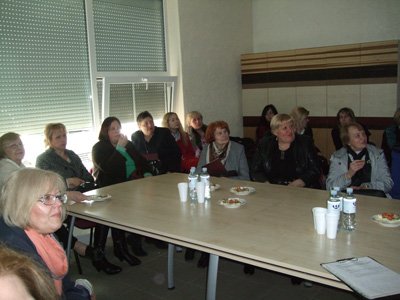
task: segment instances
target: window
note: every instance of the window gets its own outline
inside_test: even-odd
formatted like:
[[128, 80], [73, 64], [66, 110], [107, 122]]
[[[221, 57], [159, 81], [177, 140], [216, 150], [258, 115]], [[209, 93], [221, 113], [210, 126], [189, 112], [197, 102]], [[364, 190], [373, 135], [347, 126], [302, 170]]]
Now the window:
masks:
[[[25, 146], [29, 145], [26, 156], [34, 166], [36, 155], [44, 151], [42, 134], [45, 124], [52, 122], [63, 122], [69, 131], [68, 147], [85, 159], [97, 138], [98, 128], [102, 119], [112, 114], [124, 121], [135, 120], [137, 112], [148, 109], [157, 119], [171, 107], [176, 78], [168, 76], [168, 66], [166, 56], [163, 0], [2, 0], [0, 4], [0, 74], [0, 102], [0, 134], [10, 131], [21, 133]], [[91, 78], [97, 78], [93, 84]], [[145, 83], [142, 78], [148, 79]]]
[[14, 131], [23, 134], [43, 133], [44, 125], [51, 122], [63, 122], [71, 130], [92, 128], [92, 110], [88, 52], [85, 25], [85, 18], [82, 0], [61, 1], [57, 0], [5, 0], [0, 2], [0, 34], [1, 38], [0, 49], [0, 81], [1, 85], [0, 94], [1, 103], [0, 114], [0, 133]]

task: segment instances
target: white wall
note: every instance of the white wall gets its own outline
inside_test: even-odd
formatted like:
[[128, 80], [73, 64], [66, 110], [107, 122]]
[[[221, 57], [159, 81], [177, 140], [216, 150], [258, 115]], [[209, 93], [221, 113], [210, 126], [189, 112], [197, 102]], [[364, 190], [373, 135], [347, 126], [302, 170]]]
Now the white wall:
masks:
[[334, 45], [400, 39], [400, 0], [253, 0], [253, 52], [262, 52]]
[[252, 51], [252, 9], [251, 0], [178, 0], [180, 40], [182, 87], [182, 96], [185, 113], [193, 110], [197, 110], [203, 113], [205, 124], [216, 120], [226, 120], [231, 127], [231, 135], [242, 136], [243, 127], [242, 122], [241, 87], [240, 54]]

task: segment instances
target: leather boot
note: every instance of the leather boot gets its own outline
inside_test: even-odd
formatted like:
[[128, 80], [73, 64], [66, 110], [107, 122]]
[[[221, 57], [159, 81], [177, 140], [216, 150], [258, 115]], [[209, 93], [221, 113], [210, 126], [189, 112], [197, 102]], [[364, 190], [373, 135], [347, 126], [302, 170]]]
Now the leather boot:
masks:
[[109, 263], [105, 257], [104, 252], [100, 247], [93, 249], [93, 256], [92, 263], [98, 272], [103, 271], [107, 274], [112, 275], [112, 274], [116, 274], [122, 271], [121, 267]]
[[201, 256], [198, 262], [197, 266], [200, 268], [204, 268], [208, 267], [209, 261], [209, 254], [204, 252], [203, 253], [202, 251]]
[[135, 255], [140, 257], [142, 256], [146, 256], [148, 255], [146, 251], [142, 248], [142, 239], [140, 235], [134, 234], [129, 234], [126, 239], [128, 244], [131, 246], [132, 250]]
[[244, 264], [243, 272], [246, 274], [253, 275], [255, 271], [255, 267], [251, 265], [247, 264]]
[[128, 248], [126, 242], [127, 241], [114, 241], [114, 255], [121, 261], [125, 260], [126, 261], [131, 265], [133, 266], [141, 264], [141, 261], [136, 257], [132, 255], [128, 252]]

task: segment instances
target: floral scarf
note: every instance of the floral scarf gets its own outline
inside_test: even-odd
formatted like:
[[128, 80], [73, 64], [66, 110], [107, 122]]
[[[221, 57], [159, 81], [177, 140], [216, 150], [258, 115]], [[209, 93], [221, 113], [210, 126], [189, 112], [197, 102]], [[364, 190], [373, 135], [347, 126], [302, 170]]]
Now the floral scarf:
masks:
[[221, 149], [219, 149], [215, 143], [216, 142], [212, 142], [208, 148], [207, 153], [208, 151], [206, 158], [206, 163], [209, 163], [217, 159], [220, 159], [221, 163], [224, 165], [229, 154], [231, 146], [231, 142], [230, 141]]

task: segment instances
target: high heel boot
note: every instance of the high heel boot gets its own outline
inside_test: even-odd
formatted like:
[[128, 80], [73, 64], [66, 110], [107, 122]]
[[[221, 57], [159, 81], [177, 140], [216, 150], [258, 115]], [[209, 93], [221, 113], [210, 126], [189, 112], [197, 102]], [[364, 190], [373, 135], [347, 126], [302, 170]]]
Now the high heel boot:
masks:
[[116, 274], [122, 271], [121, 267], [114, 265], [107, 261], [105, 257], [104, 252], [100, 247], [93, 249], [93, 256], [92, 263], [98, 272], [103, 271], [107, 274], [111, 275]]
[[128, 248], [126, 242], [126, 240], [121, 240], [117, 241], [114, 241], [114, 255], [121, 261], [125, 260], [126, 261], [132, 266], [138, 265], [141, 264], [141, 261], [136, 257], [132, 255], [128, 252]]

